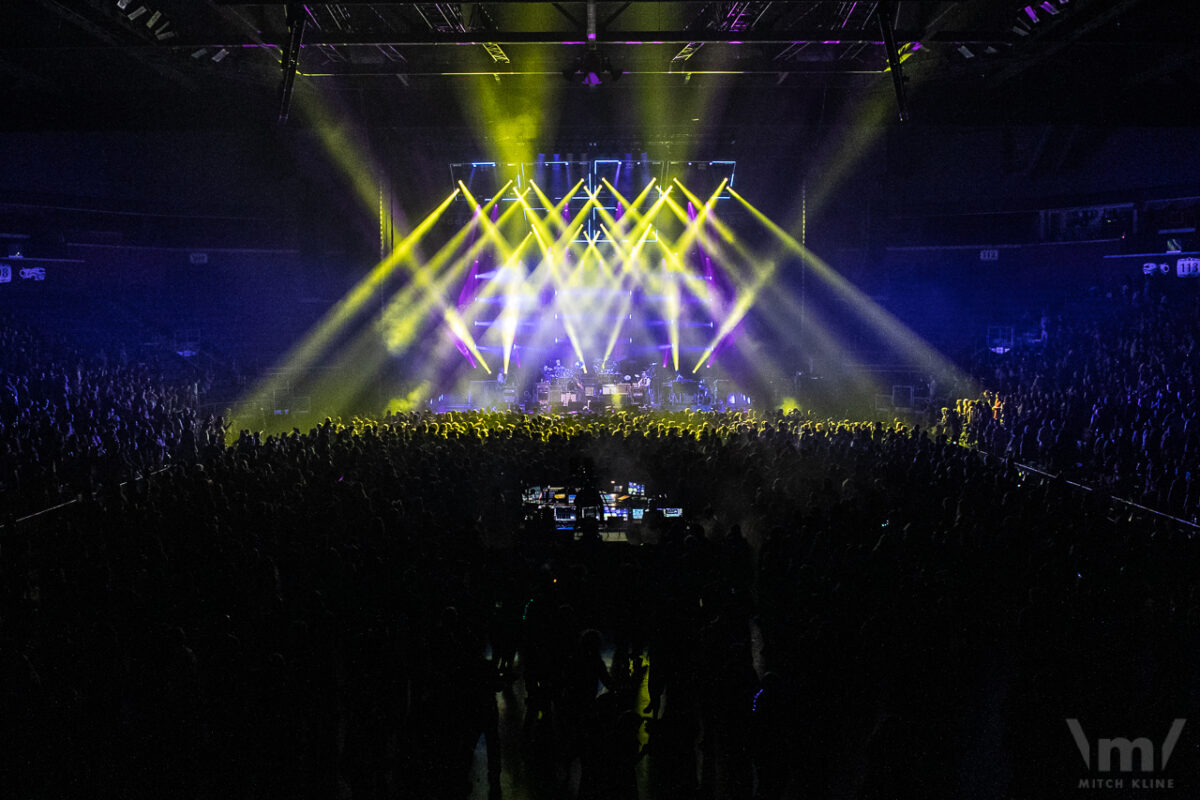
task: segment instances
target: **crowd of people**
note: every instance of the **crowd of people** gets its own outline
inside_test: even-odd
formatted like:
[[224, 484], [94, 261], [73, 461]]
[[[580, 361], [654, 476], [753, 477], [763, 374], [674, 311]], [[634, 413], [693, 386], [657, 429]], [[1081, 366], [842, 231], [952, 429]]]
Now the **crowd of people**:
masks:
[[4, 467], [0, 473], [0, 519], [22, 517], [96, 490], [102, 481], [123, 481], [148, 474], [170, 463], [196, 461], [201, 449], [224, 444], [223, 420], [199, 415], [198, 406], [208, 380], [168, 381], [158, 365], [129, 357], [125, 350], [89, 352], [68, 341], [10, 320], [0, 320], [0, 453]]
[[[54, 353], [25, 330], [3, 330], [5, 490], [9, 519], [0, 536], [0, 783], [11, 796], [446, 798], [505, 796], [541, 798], [1074, 797], [1088, 771], [1064, 721], [1076, 718], [1089, 734], [1160, 737], [1199, 700], [1191, 666], [1200, 645], [1200, 588], [1191, 569], [1200, 547], [1184, 525], [1070, 488], [1063, 478], [1092, 476], [1143, 489], [1181, 515], [1163, 475], [1193, 460], [1188, 357], [1196, 300], [1116, 300], [1111, 318], [1086, 327], [1057, 326], [1044, 342], [996, 363], [989, 395], [935, 428], [822, 419], [800, 411], [527, 415], [517, 412], [401, 413], [267, 436], [198, 415], [195, 393], [159, 382], [148, 365]], [[523, 488], [583, 479], [637, 477], [686, 512], [682, 518], [647, 517], [654, 545], [605, 544], [547, 528], [522, 505]], [[1191, 737], [1159, 775], [1194, 788], [1200, 754]], [[17, 523], [13, 517], [70, 495], [79, 502]], [[1016, 468], [1012, 459], [1045, 464], [1054, 479]]]
[[1200, 502], [1200, 417], [1196, 405], [1199, 377], [1195, 366], [1200, 350], [1200, 294], [1192, 284], [1177, 280], [1162, 284], [1149, 280], [1135, 293], [1129, 285], [1113, 295], [1096, 298], [1072, 318], [1060, 318], [1052, 333], [1002, 354], [990, 353], [974, 366], [989, 391], [964, 408], [963, 418], [949, 423], [962, 430], [968, 442], [991, 453], [1065, 475], [1084, 484], [1195, 522]]

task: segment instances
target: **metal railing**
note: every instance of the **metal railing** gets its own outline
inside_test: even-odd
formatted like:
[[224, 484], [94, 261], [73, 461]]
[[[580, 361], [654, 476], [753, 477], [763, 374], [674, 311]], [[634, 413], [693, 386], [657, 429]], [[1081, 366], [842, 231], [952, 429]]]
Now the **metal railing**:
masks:
[[[84, 499], [82, 494], [73, 498], [48, 507], [14, 519], [9, 523], [0, 523], [0, 531], [9, 531], [17, 526], [38, 518], [56, 513], [63, 509], [76, 505]], [[127, 485], [155, 477], [171, 469], [176, 465], [165, 466], [118, 484], [118, 488], [123, 488]]]
[[[1064, 484], [1074, 489], [1089, 493], [1094, 493], [1106, 496], [1113, 502], [1181, 525], [1192, 530], [1200, 530], [1200, 524], [1111, 494], [1105, 490], [1065, 478], [1061, 478]], [[1008, 461], [1018, 472], [1035, 474], [1043, 478], [1057, 481], [1060, 477], [1034, 466], [1017, 462], [973, 446], [969, 444], [960, 445], [991, 459], [1001, 461]]]

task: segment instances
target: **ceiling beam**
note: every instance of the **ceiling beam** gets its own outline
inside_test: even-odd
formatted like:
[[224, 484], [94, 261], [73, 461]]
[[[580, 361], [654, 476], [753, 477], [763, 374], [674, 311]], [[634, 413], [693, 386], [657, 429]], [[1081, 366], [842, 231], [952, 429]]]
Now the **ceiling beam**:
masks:
[[[879, 31], [794, 29], [767, 31], [653, 30], [597, 31], [597, 43], [612, 45], [671, 45], [695, 42], [713, 45], [730, 44], [884, 44]], [[579, 31], [479, 31], [460, 33], [443, 33], [424, 31], [400, 34], [394, 33], [307, 30], [302, 48], [330, 46], [341, 47], [363, 46], [432, 47], [447, 45], [523, 44], [556, 45], [587, 43], [583, 29]], [[5, 41], [2, 49], [7, 52], [63, 52], [98, 49], [139, 51], [193, 50], [202, 47], [281, 49], [287, 40], [256, 35], [241, 37], [173, 39], [169, 44], [98, 42], [94, 45], [67, 45]], [[1068, 30], [1045, 32], [1038, 40], [1046, 43], [1059, 42], [1098, 47], [1194, 45], [1194, 36], [1182, 29], [1163, 32], [1153, 37], [1089, 36]], [[1013, 43], [1007, 31], [945, 30], [930, 32], [896, 29], [896, 42], [920, 42], [924, 44], [990, 44]]]
[[[405, 69], [398, 66], [376, 65], [330, 64], [324, 69], [303, 70], [299, 73], [306, 78], [350, 78], [445, 77], [487, 76], [499, 78], [538, 75], [562, 75], [561, 62], [533, 63], [519, 69], [497, 69], [485, 64], [476, 68], [464, 67], [439, 70], [419, 67]], [[782, 75], [882, 75], [883, 68], [856, 67], [847, 63], [821, 61], [792, 63], [783, 68], [769, 64], [732, 68], [710, 65], [682, 68], [670, 65], [644, 68], [634, 65], [622, 70], [622, 75], [670, 75], [682, 77], [697, 75], [731, 76], [738, 75], [761, 75], [775, 78]]]
[[[339, 47], [363, 46], [430, 47], [496, 43], [510, 45], [571, 45], [587, 43], [585, 31], [471, 31], [460, 33], [443, 33], [431, 31], [418, 31], [410, 33], [360, 33], [310, 30], [305, 33], [303, 48], [330, 46]], [[812, 43], [821, 44], [862, 43], [883, 44], [879, 31], [812, 31], [797, 30], [764, 32], [752, 31], [731, 32], [670, 30], [610, 31], [597, 31], [596, 43], [612, 45], [671, 45], [690, 42], [734, 45]], [[251, 48], [277, 49], [286, 46], [286, 40], [268, 36], [224, 37], [177, 39], [168, 44], [144, 44], [80, 46], [41, 44], [6, 43], [3, 49], [17, 51], [67, 51], [104, 48], [128, 50], [151, 49], [159, 51], [176, 50], [193, 50], [200, 47]], [[903, 42], [926, 42], [915, 31], [895, 31], [897, 40]], [[981, 41], [996, 42], [1002, 39], [993, 33]], [[961, 39], [955, 33], [954, 42], [972, 42], [973, 38]]]
[[[208, 0], [215, 5], [233, 6], [240, 5], [284, 5], [291, 0], [268, 0], [264, 3], [259, 0]], [[339, 0], [338, 5], [373, 5], [377, 6], [396, 5], [413, 5], [413, 3], [396, 0]], [[709, 0], [656, 0], [629, 0], [629, 2], [640, 4], [664, 4], [701, 6], [706, 4]], [[486, 4], [497, 6], [531, 4], [552, 4], [561, 2], [561, 0], [493, 0]], [[971, 0], [904, 0], [908, 3], [934, 5], [967, 3]], [[829, 0], [774, 0], [780, 5], [815, 5], [829, 2]]]

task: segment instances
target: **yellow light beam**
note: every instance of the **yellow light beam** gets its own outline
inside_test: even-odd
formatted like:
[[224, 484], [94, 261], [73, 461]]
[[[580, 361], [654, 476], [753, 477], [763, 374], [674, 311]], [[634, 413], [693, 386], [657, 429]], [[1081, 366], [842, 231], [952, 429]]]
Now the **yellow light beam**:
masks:
[[491, 370], [475, 344], [462, 319], [453, 308], [446, 307], [443, 312], [443, 318], [456, 338], [467, 347], [469, 351], [488, 374], [491, 374]]
[[[545, 195], [543, 191], [534, 181], [530, 180], [530, 185], [539, 200], [550, 213], [542, 220], [552, 219], [560, 231], [566, 228], [566, 223], [561, 218], [562, 209], [571, 201], [585, 182], [581, 178], [564, 196], [556, 205]], [[528, 212], [532, 215], [534, 211]]]
[[[554, 241], [546, 247], [546, 262], [550, 268], [548, 274], [555, 286], [564, 290], [568, 283], [568, 276], [564, 276], [558, 268], [558, 263], [566, 249], [571, 249], [571, 242], [583, 225], [586, 216], [597, 202], [598, 192], [588, 192], [588, 199]], [[562, 310], [560, 317], [569, 341], [586, 372], [586, 360], [578, 330], [570, 319], [576, 311], [568, 296], [556, 294], [555, 305]], [[545, 230], [543, 221], [539, 221], [537, 224], [548, 239], [550, 233]], [[531, 222], [538, 216], [534, 214], [529, 217]]]
[[[499, 229], [499, 225], [491, 221], [485, 213], [480, 213], [480, 223], [485, 235], [492, 243], [500, 255], [502, 261], [507, 260], [511, 255], [512, 249]], [[459, 188], [475, 210], [480, 209], [479, 203], [470, 192], [463, 182], [459, 181]], [[497, 194], [489, 204], [493, 203], [504, 194], [511, 182], [510, 181], [501, 192]], [[514, 190], [518, 196], [523, 196], [522, 192]], [[509, 210], [517, 206], [513, 205]]]
[[[849, 357], [844, 347], [827, 332], [828, 326], [816, 309], [802, 310], [794, 296], [786, 292], [771, 292], [764, 297], [768, 302], [764, 305], [760, 296], [755, 305], [763, 310], [768, 322], [784, 335], [791, 335], [796, 321], [802, 317], [807, 319], [806, 335], [814, 339], [818, 349], [835, 359], [845, 361]], [[724, 250], [725, 246], [732, 247], [743, 265], [756, 265], [762, 258], [748, 250], [724, 223], [714, 209], [707, 215], [707, 222], [716, 229], [720, 240], [709, 239], [708, 246], [711, 255], [737, 290], [751, 291], [756, 275], [744, 275], [742, 271]], [[873, 394], [878, 388], [861, 374], [856, 373], [851, 377], [862, 394]], [[678, 213], [685, 214], [680, 207]]]
[[417, 243], [433, 225], [457, 195], [457, 189], [417, 226], [385, 260], [381, 262], [340, 301], [325, 317], [314, 332], [299, 345], [294, 355], [296, 361], [307, 361], [317, 355], [339, 329], [361, 309], [379, 287], [402, 261], [409, 256]]
[[727, 183], [727, 179], [723, 179], [708, 201], [703, 202], [675, 178], [674, 182], [689, 199], [697, 209], [696, 219], [692, 221], [676, 243], [676, 252], [681, 253], [691, 246], [702, 229], [717, 199]]
[[365, 141], [355, 141], [356, 129], [346, 122], [347, 116], [330, 107], [331, 101], [318, 92], [302, 94], [296, 105], [297, 109], [307, 120], [312, 130], [320, 141], [330, 160], [334, 162], [349, 181], [364, 209], [373, 215], [378, 213], [379, 179], [372, 173], [369, 155], [370, 148]]
[[[704, 207], [694, 220], [688, 220], [671, 196], [673, 186], [669, 186], [647, 213], [638, 217], [636, 211], [631, 212], [637, 221], [633, 232], [642, 231], [631, 257], [626, 262], [626, 269], [631, 269], [650, 232], [650, 224], [664, 206], [674, 210], [687, 227], [673, 245], [667, 246], [660, 241], [660, 247], [668, 257], [663, 261], [664, 268], [661, 282], [665, 300], [664, 306], [673, 366], [678, 370], [680, 316], [682, 312], [682, 302], [680, 292], [680, 281], [694, 295], [711, 310], [711, 304], [707, 284], [684, 267], [678, 255], [686, 251], [703, 225], [707, 211], [719, 195], [725, 184], [723, 180], [708, 203], [703, 204], [697, 199], [694, 204]], [[610, 225], [616, 222], [602, 208], [600, 214]], [[625, 200], [610, 184], [606, 184], [616, 197]], [[686, 192], [686, 187], [676, 181], [680, 189]]]
[[755, 281], [749, 288], [740, 290], [737, 298], [731, 311], [722, 322], [716, 333], [692, 369], [693, 374], [698, 372], [722, 341], [742, 320], [754, 304], [758, 294], [766, 283], [774, 277], [776, 270], [776, 262], [768, 262], [760, 271]]
[[[526, 277], [524, 266], [518, 258], [514, 257], [505, 267], [504, 282], [508, 285], [504, 287], [504, 301], [499, 319], [501, 328], [503, 361], [503, 370], [506, 374], [509, 370], [510, 358], [515, 341], [516, 332], [520, 314], [520, 302], [523, 296], [521, 289]], [[533, 236], [532, 229], [515, 251], [518, 255]]]
[[[700, 291], [703, 283], [698, 277], [686, 270], [678, 258], [674, 257], [675, 245], [666, 236], [662, 230], [657, 229], [658, 246], [665, 252], [670, 252], [671, 256], [669, 268], [677, 270], [683, 274], [685, 282], [692, 291]], [[632, 217], [638, 223], [646, 216], [636, 210], [646, 195], [649, 187], [630, 205], [620, 193], [605, 180], [605, 184], [621, 202], [627, 206], [627, 213], [615, 224], [620, 225]], [[660, 195], [659, 202], [665, 204], [686, 227], [692, 224], [678, 204], [669, 194], [673, 187], [668, 187], [667, 192]], [[653, 229], [652, 220], [657, 217], [659, 211], [655, 210], [649, 226], [645, 232], [646, 237]], [[612, 222], [612, 217], [603, 210], [600, 211], [606, 222]], [[619, 238], [610, 232], [610, 239]]]
[[672, 273], [663, 269], [663, 275], [665, 279], [665, 307], [668, 326], [668, 335], [673, 368], [677, 373], [679, 369], [679, 326], [682, 304], [678, 282], [672, 278]]
[[[733, 246], [742, 260], [754, 274], [747, 277], [713, 240], [706, 240], [705, 253], [717, 263], [734, 286], [736, 292], [733, 304], [727, 312], [719, 308], [716, 298], [707, 292], [707, 283], [698, 278], [685, 284], [697, 298], [701, 300], [715, 319], [723, 317], [717, 332], [693, 369], [693, 375], [710, 358], [720, 344], [745, 316], [756, 301], [761, 290], [774, 274], [774, 263], [765, 268], [755, 267], [760, 259], [745, 249], [719, 220], [713, 207], [727, 183], [723, 180], [707, 201], [702, 201], [680, 182], [676, 181], [681, 191], [698, 209], [695, 219], [687, 221], [687, 227], [674, 246], [663, 249], [670, 263], [676, 264], [675, 273], [685, 276], [691, 275], [680, 262], [681, 256], [709, 223], [716, 225], [723, 238]], [[669, 204], [673, 213], [682, 220], [687, 219], [687, 212], [673, 200]]]
[[[559, 218], [559, 213], [569, 199], [569, 195], [544, 217], [540, 217], [522, 196], [519, 200], [525, 211], [527, 220], [534, 232], [545, 259], [555, 260], [562, 253], [570, 250], [577, 255], [581, 255], [574, 239], [582, 225], [586, 212], [590, 207], [591, 201], [579, 212], [571, 222], [565, 222]], [[559, 234], [555, 237], [554, 232], [546, 228], [547, 220], [553, 220], [559, 227]]]
[[627, 218], [636, 223], [642, 216], [639, 210], [642, 203], [656, 185], [656, 179], [652, 178], [650, 182], [646, 185], [631, 204], [606, 178], [601, 177], [603, 184], [625, 208], [625, 212], [617, 223], [622, 230], [629, 226], [624, 222]]
[[[569, 284], [569, 279], [561, 274], [558, 263], [563, 243], [576, 235], [595, 200], [594, 193], [589, 196], [589, 200], [563, 228], [562, 233], [551, 241], [553, 234], [545, 228], [546, 220], [538, 216], [528, 205], [524, 197], [525, 193], [520, 193], [517, 198], [531, 225], [531, 235], [526, 237], [526, 241], [532, 237], [542, 250], [543, 257], [540, 263], [521, 285], [520, 296], [514, 293], [507, 296], [506, 301], [510, 308], [518, 308], [521, 302], [533, 301], [549, 281], [561, 289]], [[580, 360], [584, 360], [584, 348], [577, 329], [570, 319], [573, 309], [567, 294], [556, 294], [555, 306], [565, 313], [561, 315], [564, 329], [572, 346]], [[502, 281], [491, 281], [476, 297], [476, 301], [488, 299], [509, 285]], [[569, 200], [569, 195], [550, 213], [555, 216]], [[511, 358], [512, 343], [505, 341], [503, 345]], [[501, 254], [512, 254], [507, 247], [500, 247]], [[542, 314], [543, 322], [550, 315]], [[510, 319], [509, 327], [515, 322]]]
[[[375, 375], [387, 352], [401, 350], [400, 338], [411, 341], [425, 324], [429, 312], [435, 305], [446, 306], [444, 295], [447, 287], [456, 282], [477, 253], [488, 243], [481, 238], [445, 272], [441, 272], [442, 266], [452, 257], [475, 226], [474, 220], [465, 225], [428, 260], [420, 264], [407, 257], [402, 265], [412, 276], [412, 280], [392, 296], [376, 326], [364, 329], [337, 353], [336, 362], [341, 368], [336, 375], [320, 378], [311, 392], [326, 408], [337, 409], [355, 397], [367, 379]], [[379, 346], [377, 328], [383, 328], [386, 350]], [[483, 212], [490, 210], [491, 203]]]
[[714, 292], [710, 291], [710, 287], [707, 281], [687, 268], [669, 245], [664, 245], [660, 242], [659, 250], [664, 260], [665, 269], [683, 281], [683, 286], [706, 307], [714, 317], [721, 311], [717, 306], [717, 299]]
[[[705, 293], [706, 286], [703, 280], [686, 269], [674, 252], [674, 245], [659, 228], [657, 243], [660, 249], [669, 256], [668, 268], [680, 272], [688, 288], [699, 297]], [[664, 195], [659, 199], [687, 225], [692, 224], [673, 198]], [[642, 215], [635, 210], [631, 210], [617, 223], [618, 227], [626, 219], [632, 217], [636, 220], [642, 219]], [[609, 231], [602, 222], [601, 227], [615, 244], [621, 240], [619, 234]], [[642, 245], [647, 241], [649, 233], [653, 231], [652, 217], [650, 226], [644, 230]], [[600, 212], [607, 222], [611, 222], [613, 218], [603, 208]], [[625, 202], [617, 190], [611, 189], [621, 202]], [[625, 257], [627, 261], [631, 258], [626, 251]], [[643, 193], [635, 203], [640, 203]], [[655, 218], [660, 212], [654, 211]]]
[[[687, 270], [682, 263], [683, 255], [689, 250], [699, 234], [706, 224], [713, 206], [726, 184], [725, 179], [720, 183], [707, 202], [702, 202], [679, 181], [673, 181], [698, 209], [694, 220], [688, 220], [683, 232], [668, 250], [668, 263], [675, 266], [674, 270], [677, 274], [693, 277], [684, 279], [685, 286], [698, 299], [711, 311], [715, 309], [710, 299], [707, 283]], [[686, 219], [686, 214], [672, 198], [668, 204], [672, 211]], [[735, 271], [731, 268], [727, 268], [722, 264], [728, 274]], [[716, 254], [710, 253], [710, 257]]]
[[[629, 264], [637, 255], [649, 234], [653, 222], [663, 207], [670, 199], [671, 186], [662, 194], [646, 213], [637, 219], [633, 229], [629, 233], [627, 239], [638, 239], [637, 245], [630, 252], [630, 256], [623, 271], [628, 271], [632, 268]], [[619, 226], [608, 211], [597, 204], [598, 213], [609, 228], [615, 230], [620, 230]]]
[[[648, 193], [648, 186], [634, 203], [635, 207], [627, 211], [622, 220], [629, 218], [635, 221], [630, 238], [637, 236], [632, 248], [626, 249], [629, 239], [622, 243], [620, 233], [621, 225], [602, 207], [598, 206], [598, 212], [602, 218], [601, 228], [622, 256], [623, 264], [619, 276], [636, 275], [638, 284], [642, 283], [641, 253], [653, 228], [652, 223], [665, 204], [672, 202], [670, 195], [672, 186], [662, 193], [654, 205], [642, 216], [636, 209]], [[668, 321], [669, 344], [672, 348], [673, 360], [677, 368], [679, 343], [679, 315], [681, 306], [677, 283], [663, 276], [661, 281], [666, 301], [665, 311]], [[630, 303], [627, 294], [617, 323], [610, 335], [604, 358], [609, 358], [625, 319]], [[606, 185], [621, 202], [625, 203], [625, 199], [605, 180]]]
[[[414, 273], [412, 281], [392, 297], [387, 306], [384, 317], [388, 348], [395, 352], [406, 349], [418, 333], [429, 310], [439, 302], [444, 309], [448, 304], [444, 298], [444, 293], [450, 282], [462, 274], [484, 248], [493, 243], [485, 236], [474, 242], [468, 250], [458, 257], [447, 270], [445, 276], [435, 282], [434, 278], [438, 271], [453, 255], [464, 234], [465, 228], [453, 240], [441, 249], [437, 255]], [[514, 204], [501, 213], [496, 223], [503, 224], [519, 207]], [[484, 219], [492, 203], [477, 211], [473, 219]]]
[[632, 291], [620, 292], [622, 299], [618, 314], [616, 323], [613, 327], [608, 338], [603, 356], [603, 361], [607, 362], [611, 356], [630, 311], [632, 302]]
[[[703, 240], [706, 252], [721, 269], [734, 288], [736, 293], [728, 312], [744, 316], [749, 309], [745, 296], [753, 292], [754, 304], [763, 309], [770, 323], [784, 335], [791, 335], [795, 322], [801, 315], [799, 305], [790, 294], [783, 292], [772, 292], [764, 296], [771, 302], [762, 307], [763, 295], [754, 286], [759, 279], [757, 274], [747, 274], [740, 264], [752, 270], [762, 258], [749, 251], [725, 225], [712, 207], [706, 215], [706, 222], [715, 228], [721, 241], [708, 237]], [[706, 292], [708, 284], [684, 268], [670, 243], [663, 240], [660, 244], [670, 267], [685, 277], [687, 287], [705, 304], [714, 320], [723, 319], [727, 312], [720, 307], [718, 298]], [[810, 322], [806, 332], [816, 339], [821, 351], [844, 360], [846, 351], [823, 329], [818, 316], [810, 309], [807, 315]], [[687, 220], [686, 211], [672, 199], [668, 204], [674, 215], [683, 222]], [[758, 361], [766, 360], [765, 366], [780, 371], [767, 354], [761, 352], [755, 356]], [[724, 250], [722, 242], [734, 250], [739, 259], [733, 259]], [[736, 326], [736, 320], [722, 339], [715, 341], [713, 352]], [[866, 393], [874, 392], [874, 386], [865, 385], [858, 387]], [[692, 195], [692, 203], [699, 204], [699, 199]], [[738, 300], [742, 301], [743, 310], [736, 307]]]
[[[457, 188], [419, 223], [384, 260], [379, 263], [326, 313], [320, 322], [297, 344], [291, 348], [280, 361], [278, 371], [284, 373], [302, 371], [320, 356], [343, 327], [360, 312], [402, 261], [410, 255], [415, 247], [443, 214], [458, 194]], [[270, 400], [277, 385], [275, 377], [261, 381], [239, 403], [237, 416], [241, 416], [243, 412], [254, 413]]]
[[731, 189], [731, 194], [749, 210], [756, 220], [774, 235], [785, 248], [801, 258], [813, 271], [816, 275], [847, 301], [853, 310], [885, 334], [886, 340], [895, 343], [918, 364], [932, 367], [943, 374], [948, 374], [957, 379], [964, 379], [962, 373], [890, 313], [873, 301], [739, 194]]
[[[536, 296], [545, 285], [547, 279], [552, 280], [557, 291], [552, 307], [559, 312], [557, 317], [567, 332], [577, 355], [581, 356], [586, 349], [577, 329], [571, 321], [579, 312], [579, 305], [572, 301], [572, 290], [585, 283], [585, 279], [593, 270], [602, 273], [603, 283], [613, 290], [620, 287], [620, 279], [614, 277], [614, 269], [597, 246], [599, 235], [595, 237], [585, 237], [583, 251], [579, 252], [579, 243], [573, 240], [567, 243], [568, 248], [577, 259], [573, 269], [568, 274], [559, 270], [554, 255], [548, 256], [545, 263], [552, 267], [539, 280], [530, 282], [529, 294]], [[602, 316], [609, 312], [616, 301], [615, 290], [597, 311]], [[593, 193], [588, 205], [593, 204], [597, 193]], [[560, 236], [557, 242], [560, 246], [566, 236]], [[577, 216], [577, 222], [582, 220], [582, 214]], [[567, 226], [568, 231], [579, 226]], [[542, 330], [540, 325], [534, 335]], [[543, 320], [549, 315], [543, 314]]]

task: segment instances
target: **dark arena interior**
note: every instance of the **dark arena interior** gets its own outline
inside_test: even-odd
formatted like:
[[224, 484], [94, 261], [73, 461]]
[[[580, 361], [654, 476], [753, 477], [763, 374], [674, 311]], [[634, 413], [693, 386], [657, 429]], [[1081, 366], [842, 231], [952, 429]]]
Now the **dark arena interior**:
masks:
[[0, 797], [432, 800], [1003, 800], [1200, 796], [1200, 386], [1200, 54], [1196, 0], [823, 0], [732, 2], [247, 3], [237, 0], [8, 0], [0, 8]]

